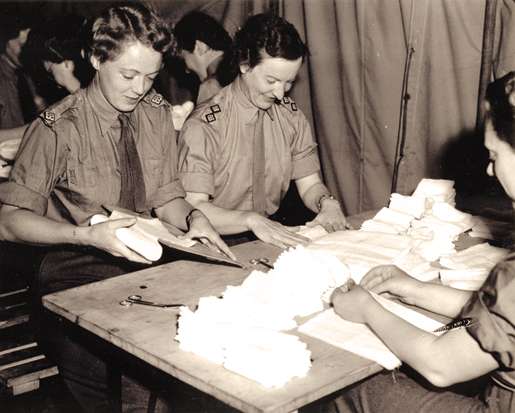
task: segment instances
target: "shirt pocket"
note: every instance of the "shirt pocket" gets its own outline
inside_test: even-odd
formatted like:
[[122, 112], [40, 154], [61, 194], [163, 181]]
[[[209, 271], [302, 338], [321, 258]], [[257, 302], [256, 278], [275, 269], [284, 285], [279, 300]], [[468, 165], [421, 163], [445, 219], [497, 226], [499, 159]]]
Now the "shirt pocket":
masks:
[[99, 198], [108, 192], [106, 187], [101, 183], [109, 181], [109, 177], [104, 177], [102, 181], [99, 176], [99, 167], [95, 164], [79, 162], [74, 160], [68, 160], [66, 167], [66, 182], [69, 193], [68, 197], [79, 206], [84, 206], [102, 203], [106, 200]]

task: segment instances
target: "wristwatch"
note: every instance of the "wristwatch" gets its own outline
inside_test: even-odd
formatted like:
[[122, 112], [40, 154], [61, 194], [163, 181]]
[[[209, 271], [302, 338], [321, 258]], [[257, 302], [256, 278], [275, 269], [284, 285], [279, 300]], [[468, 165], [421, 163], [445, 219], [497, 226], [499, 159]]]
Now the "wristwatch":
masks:
[[334, 200], [337, 202], [338, 202], [335, 197], [330, 194], [323, 194], [318, 200], [317, 204], [318, 212], [320, 212], [322, 208], [322, 205], [323, 201], [327, 199]]

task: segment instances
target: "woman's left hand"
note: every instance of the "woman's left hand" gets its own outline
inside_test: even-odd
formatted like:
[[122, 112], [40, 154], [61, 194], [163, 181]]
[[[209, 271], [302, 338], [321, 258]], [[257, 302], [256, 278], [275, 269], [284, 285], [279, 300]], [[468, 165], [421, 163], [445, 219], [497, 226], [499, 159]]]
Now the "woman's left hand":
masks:
[[198, 240], [202, 243], [218, 253], [222, 252], [230, 258], [236, 260], [235, 256], [214, 228], [206, 216], [199, 210], [195, 210], [192, 215], [192, 217], [188, 231], [183, 237]]
[[373, 298], [365, 289], [358, 285], [357, 286], [351, 278], [348, 282], [339, 287], [334, 290], [331, 296], [331, 302], [336, 313], [341, 317], [346, 320], [359, 323], [366, 323], [366, 312], [370, 302]]
[[352, 229], [352, 226], [348, 223], [346, 218], [341, 209], [338, 201], [331, 199], [326, 199], [323, 203], [320, 211], [314, 220], [306, 223], [306, 226], [311, 227], [318, 225], [323, 226], [326, 231], [331, 232], [341, 230]]

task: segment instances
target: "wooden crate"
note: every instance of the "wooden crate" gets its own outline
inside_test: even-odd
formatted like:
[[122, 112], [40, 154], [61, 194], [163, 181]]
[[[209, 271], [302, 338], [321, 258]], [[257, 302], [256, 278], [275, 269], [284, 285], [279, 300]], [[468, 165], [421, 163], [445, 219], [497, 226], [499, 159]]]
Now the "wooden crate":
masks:
[[28, 392], [39, 388], [41, 379], [59, 374], [57, 367], [45, 357], [34, 338], [29, 321], [28, 291], [27, 288], [0, 294], [0, 392], [4, 394], [16, 395]]

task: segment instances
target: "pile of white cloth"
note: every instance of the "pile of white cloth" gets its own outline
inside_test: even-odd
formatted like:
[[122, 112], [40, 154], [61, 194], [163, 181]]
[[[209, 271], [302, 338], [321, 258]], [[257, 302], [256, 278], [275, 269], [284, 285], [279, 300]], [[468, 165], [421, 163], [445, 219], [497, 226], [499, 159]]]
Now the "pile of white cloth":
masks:
[[449, 256], [439, 258], [439, 263], [444, 269], [440, 270], [440, 279], [444, 285], [449, 285], [453, 287], [468, 290], [477, 290], [483, 284], [493, 266], [504, 258], [510, 252], [506, 249], [493, 246], [487, 243], [481, 243], [473, 246]]
[[413, 248], [406, 254], [398, 258], [394, 263], [415, 277], [425, 281], [437, 278], [439, 273], [430, 263], [444, 256], [456, 253], [454, 242], [458, 239], [459, 235], [471, 229], [475, 221], [474, 216], [455, 209], [455, 195], [454, 182], [450, 180], [434, 179], [422, 179], [411, 197], [395, 193], [391, 195], [389, 207], [381, 209], [373, 218], [363, 223], [361, 230], [366, 231], [372, 230], [388, 233], [406, 235], [413, 240]]
[[301, 246], [283, 252], [274, 264], [274, 269], [266, 273], [254, 270], [240, 286], [228, 286], [221, 298], [213, 297], [204, 297], [200, 299], [198, 307], [194, 313], [187, 307], [181, 308], [176, 339], [180, 344], [181, 349], [193, 352], [238, 373], [269, 387], [281, 386], [292, 378], [304, 376], [311, 366], [310, 353], [305, 344], [295, 336], [282, 332], [297, 327], [295, 318], [309, 315], [322, 310], [333, 289], [347, 281], [350, 275], [349, 269], [335, 257], [326, 252], [309, 250]]

